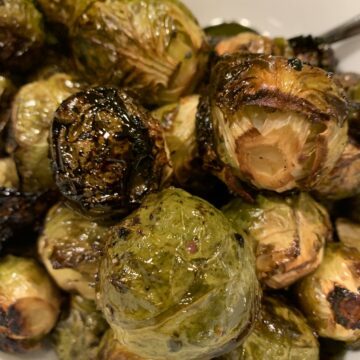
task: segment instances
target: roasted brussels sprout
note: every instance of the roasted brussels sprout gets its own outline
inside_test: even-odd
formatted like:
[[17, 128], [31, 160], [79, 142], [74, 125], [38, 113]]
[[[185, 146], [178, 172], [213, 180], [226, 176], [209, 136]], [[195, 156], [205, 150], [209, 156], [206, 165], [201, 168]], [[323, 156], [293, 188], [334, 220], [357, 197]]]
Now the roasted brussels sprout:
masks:
[[187, 187], [192, 180], [193, 182], [194, 173], [198, 172], [200, 168], [196, 168], [196, 161], [199, 160], [198, 155], [195, 128], [195, 123], [197, 107], [199, 102], [199, 95], [192, 95], [181, 99], [178, 103], [166, 105], [152, 112], [153, 116], [158, 119], [163, 129], [166, 142], [168, 146], [172, 165], [175, 179], [180, 186]]
[[52, 127], [51, 148], [53, 163], [53, 168], [56, 175], [56, 182], [62, 194], [69, 200], [72, 205], [92, 217], [109, 217], [124, 216], [137, 207], [147, 193], [158, 190], [166, 179], [169, 170], [167, 154], [161, 128], [158, 122], [125, 91], [114, 88], [94, 88], [75, 94], [62, 103], [56, 112]]
[[247, 53], [275, 55], [283, 56], [289, 58], [297, 58], [303, 62], [315, 66], [320, 67], [328, 71], [334, 71], [337, 63], [333, 51], [330, 46], [324, 43], [321, 39], [310, 36], [300, 36], [292, 38], [288, 40], [282, 37], [271, 38], [251, 32], [243, 32], [234, 36], [224, 39], [217, 44], [215, 48], [217, 54], [222, 55], [236, 52]]
[[43, 22], [41, 13], [37, 10], [32, 0], [2, 0], [0, 3], [0, 67], [13, 70], [26, 70], [31, 66], [38, 56], [45, 39], [45, 35], [43, 27]]
[[350, 139], [344, 150], [340, 158], [339, 158], [331, 172], [320, 181], [314, 188], [315, 195], [319, 197], [331, 200], [338, 200], [350, 197], [360, 193], [360, 145], [356, 142]]
[[266, 36], [259, 35], [255, 33], [251, 32], [244, 32], [232, 37], [223, 40], [216, 45], [215, 50], [218, 55], [230, 54], [237, 52], [245, 53], [262, 54], [284, 56], [290, 58], [295, 56], [287, 40], [283, 38], [276, 38], [272, 39]]
[[60, 295], [57, 289], [42, 267], [35, 260], [28, 258], [23, 258], [9, 255], [0, 259], [0, 349], [9, 352], [26, 349], [27, 344], [29, 347], [32, 341], [40, 341], [42, 337], [51, 331], [55, 324], [59, 313], [60, 303]]
[[60, 73], [52, 76], [49, 79], [37, 81], [26, 85], [21, 88], [15, 97], [13, 106], [11, 127], [13, 145], [9, 146], [9, 150], [12, 154], [16, 162], [22, 186], [22, 191], [31, 192], [41, 191], [54, 187], [54, 182], [50, 164], [48, 139], [52, 120], [56, 109], [62, 101], [75, 92], [79, 91], [79, 84], [68, 75]]
[[248, 233], [253, 241], [253, 245], [255, 252], [257, 273], [259, 280], [272, 288], [278, 289], [286, 287], [313, 271], [318, 267], [323, 257], [323, 252], [325, 241], [331, 238], [332, 231], [330, 219], [324, 207], [317, 203], [307, 193], [302, 193], [283, 198], [277, 195], [270, 195], [266, 196], [259, 194], [256, 198], [254, 203], [248, 203], [236, 198], [223, 208], [223, 212], [231, 221], [236, 228]]
[[348, 247], [353, 247], [360, 251], [360, 224], [358, 223], [351, 222], [350, 220], [342, 218], [338, 218], [335, 222], [335, 226], [337, 234], [338, 237], [341, 242], [342, 243]]
[[288, 60], [282, 57], [250, 54], [246, 55], [236, 54], [223, 57], [212, 70], [211, 82], [209, 96], [203, 96], [197, 117], [197, 130], [200, 153], [204, 160], [204, 166], [225, 182], [232, 191], [241, 195], [242, 191], [239, 181], [243, 180], [258, 188], [282, 192], [295, 188], [309, 190], [332, 170], [344, 149], [347, 141], [347, 103], [342, 91], [325, 71], [303, 64], [298, 60]]
[[314, 66], [322, 68], [328, 71], [334, 72], [336, 68], [337, 63], [337, 59], [335, 57], [334, 52], [330, 45], [326, 43], [319, 37], [315, 37], [308, 35], [310, 36], [300, 36], [294, 37], [288, 40], [291, 47], [295, 56], [303, 62]]
[[219, 360], [310, 360], [315, 360], [319, 359], [319, 346], [317, 340], [303, 315], [295, 308], [289, 305], [280, 298], [265, 296], [262, 301], [262, 306], [259, 320], [256, 323], [254, 330], [246, 340], [242, 346], [223, 356]]
[[74, 291], [79, 293], [84, 297], [90, 299], [95, 299], [95, 284], [102, 247], [102, 236], [106, 229], [96, 223], [85, 218], [67, 207], [63, 204], [59, 203], [50, 210], [46, 218], [42, 235], [40, 236], [38, 244], [38, 250], [41, 258], [48, 271], [60, 288], [66, 291]]
[[299, 304], [303, 312], [311, 324], [320, 336], [352, 343], [360, 340], [360, 280], [359, 276], [360, 262], [360, 252], [353, 247], [347, 247], [340, 243], [329, 243], [326, 248], [324, 258], [317, 270], [300, 281], [296, 288], [296, 292]]
[[257, 313], [260, 292], [255, 273], [253, 256], [250, 245], [243, 234], [235, 231], [221, 212], [205, 201], [191, 195], [180, 189], [170, 188], [157, 193], [148, 195], [139, 209], [111, 229], [107, 236], [106, 250], [100, 263], [99, 276], [99, 304], [116, 337], [130, 352], [146, 358], [189, 359], [209, 358], [229, 351], [242, 342], [252, 329], [252, 325]]
[[0, 187], [14, 189], [18, 189], [19, 185], [19, 181], [15, 163], [13, 159], [9, 157], [5, 157], [0, 159]]
[[151, 104], [161, 104], [175, 101], [181, 96], [191, 93], [201, 78], [205, 70], [208, 56], [205, 35], [190, 12], [183, 4], [176, 0], [127, 0], [123, 1], [107, 0], [93, 2], [79, 17], [70, 31], [72, 50], [79, 70], [93, 82], [103, 85], [107, 84], [127, 86], [137, 91], [144, 102]]
[[59, 321], [53, 333], [54, 348], [60, 360], [99, 360], [97, 356], [100, 341], [108, 326], [101, 312], [97, 310], [94, 302], [83, 298], [80, 296], [76, 295], [71, 297], [69, 310], [67, 315]]
[[97, 360], [152, 360], [150, 359], [141, 357], [130, 352], [122, 345], [116, 340], [113, 330], [109, 329], [102, 338], [97, 357]]

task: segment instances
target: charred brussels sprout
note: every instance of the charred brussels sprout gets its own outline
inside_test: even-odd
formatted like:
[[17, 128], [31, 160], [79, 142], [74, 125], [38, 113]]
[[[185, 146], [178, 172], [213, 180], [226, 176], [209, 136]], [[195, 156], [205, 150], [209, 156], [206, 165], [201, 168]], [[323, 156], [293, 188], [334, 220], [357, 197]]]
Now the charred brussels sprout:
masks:
[[97, 356], [100, 341], [108, 326], [101, 312], [97, 310], [94, 302], [83, 298], [79, 296], [71, 296], [70, 305], [67, 316], [61, 319], [58, 323], [53, 334], [53, 339], [55, 350], [60, 360], [99, 360]]
[[292, 38], [288, 40], [282, 37], [271, 38], [251, 32], [243, 32], [237, 35], [227, 38], [219, 42], [215, 48], [216, 52], [220, 55], [238, 52], [244, 53], [263, 54], [283, 56], [289, 58], [297, 58], [303, 62], [315, 66], [320, 67], [328, 71], [334, 71], [337, 62], [331, 47], [323, 42], [318, 38], [314, 38], [310, 36], [300, 36]]
[[15, 70], [25, 70], [30, 67], [37, 57], [45, 39], [45, 34], [43, 29], [42, 14], [36, 9], [32, 0], [2, 0], [0, 3], [0, 67]]
[[352, 140], [350, 139], [342, 154], [329, 174], [324, 177], [314, 188], [315, 195], [321, 198], [332, 200], [338, 200], [354, 196], [360, 192], [360, 145]]
[[231, 220], [235, 227], [247, 232], [253, 240], [256, 260], [256, 268], [259, 280], [272, 288], [283, 288], [288, 286], [316, 269], [322, 260], [325, 241], [331, 237], [332, 232], [330, 220], [326, 210], [306, 193], [282, 198], [276, 195], [265, 196], [261, 195], [257, 196], [254, 203], [247, 203], [239, 199], [235, 199], [223, 208], [223, 212]]
[[158, 104], [176, 101], [181, 96], [192, 92], [204, 72], [207, 61], [207, 51], [205, 35], [188, 9], [182, 4], [175, 0], [107, 0], [94, 2], [77, 20], [70, 31], [73, 53], [79, 69], [93, 82], [104, 84], [123, 85], [136, 90], [141, 96], [143, 101], [152, 104]]
[[54, 186], [54, 182], [50, 164], [48, 139], [52, 120], [56, 109], [62, 101], [75, 92], [79, 91], [79, 84], [72, 79], [69, 75], [63, 74], [55, 74], [48, 79], [42, 80], [27, 84], [20, 89], [15, 98], [12, 111], [11, 129], [13, 145], [8, 146], [16, 162], [20, 178], [23, 191], [30, 192], [42, 191], [50, 188]]
[[42, 267], [33, 259], [12, 256], [8, 255], [0, 260], [0, 349], [9, 352], [15, 352], [24, 350], [33, 343], [34, 344], [51, 331], [55, 324], [59, 313], [60, 303], [60, 295], [57, 289]]
[[360, 262], [360, 252], [353, 247], [347, 247], [340, 243], [329, 243], [325, 251], [325, 255], [323, 261], [317, 270], [300, 281], [296, 288], [296, 292], [299, 304], [303, 312], [311, 324], [320, 336], [352, 343], [360, 340], [360, 280], [359, 276]]
[[319, 346], [317, 340], [303, 315], [295, 308], [289, 305], [280, 298], [267, 296], [263, 298], [260, 318], [256, 323], [254, 330], [244, 342], [243, 346], [221, 357], [221, 360], [315, 360], [319, 359]]
[[245, 237], [235, 231], [225, 217], [215, 208], [202, 199], [192, 196], [180, 189], [171, 188], [148, 196], [140, 207], [122, 222], [112, 228], [108, 235], [105, 252], [100, 265], [99, 274], [99, 304], [121, 344], [127, 347], [130, 352], [146, 358], [189, 359], [209, 358], [229, 351], [243, 341], [252, 328], [252, 324], [257, 313], [260, 292], [255, 273], [253, 255], [249, 244]]
[[325, 71], [303, 64], [298, 60], [290, 60], [280, 57], [250, 54], [246, 55], [234, 54], [222, 58], [213, 69], [209, 96], [202, 99], [197, 118], [197, 130], [200, 153], [204, 159], [205, 167], [225, 182], [232, 191], [241, 195], [239, 180], [245, 181], [260, 189], [266, 189], [282, 192], [296, 188], [307, 190], [312, 187], [331, 171], [343, 151], [347, 141], [347, 103], [342, 91]]
[[102, 247], [102, 236], [106, 229], [98, 224], [87, 219], [60, 203], [54, 206], [49, 212], [46, 218], [42, 235], [39, 239], [38, 247], [41, 258], [49, 273], [60, 287], [66, 291], [76, 291], [86, 298], [91, 299], [95, 299], [95, 283]]
[[144, 358], [134, 354], [128, 351], [128, 349], [119, 343], [115, 337], [113, 330], [109, 329], [102, 338], [98, 353], [97, 360], [152, 360], [149, 358]]
[[168, 162], [166, 150], [161, 128], [158, 122], [126, 92], [113, 88], [95, 88], [73, 95], [63, 102], [56, 112], [52, 127], [51, 148], [54, 169], [56, 176], [56, 182], [63, 195], [69, 200], [72, 205], [92, 217], [124, 216], [138, 206], [146, 194], [158, 190], [167, 176], [168, 168]]

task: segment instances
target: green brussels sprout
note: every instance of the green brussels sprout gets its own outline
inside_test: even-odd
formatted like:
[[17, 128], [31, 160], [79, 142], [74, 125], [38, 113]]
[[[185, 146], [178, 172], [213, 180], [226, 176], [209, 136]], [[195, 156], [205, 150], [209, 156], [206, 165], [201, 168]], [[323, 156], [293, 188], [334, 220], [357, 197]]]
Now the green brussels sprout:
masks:
[[280, 298], [265, 296], [262, 301], [262, 306], [259, 320], [256, 323], [254, 330], [246, 340], [242, 346], [223, 356], [218, 360], [311, 360], [315, 360], [319, 359], [319, 347], [318, 342], [312, 330], [299, 310], [289, 305]]
[[179, 189], [169, 188], [155, 194], [148, 195], [139, 209], [115, 226], [107, 233], [106, 248], [100, 264], [98, 290], [98, 303], [115, 334], [117, 340], [132, 353], [145, 358], [166, 359], [189, 359], [209, 358], [230, 350], [242, 342], [249, 333], [258, 310], [260, 291], [255, 272], [253, 256], [250, 245], [243, 234], [235, 231], [222, 213], [210, 204]]
[[121, 85], [129, 87], [135, 90], [140, 94], [143, 101], [150, 104], [161, 104], [175, 101], [181, 96], [191, 93], [201, 78], [206, 68], [208, 54], [205, 35], [190, 12], [183, 4], [176, 0], [107, 0], [93, 2], [78, 18], [70, 29], [72, 51], [79, 70], [92, 82], [103, 84]]
[[295, 56], [287, 40], [283, 38], [276, 38], [272, 39], [266, 36], [264, 36], [251, 32], [244, 32], [232, 37], [228, 38], [221, 41], [216, 45], [215, 50], [218, 55], [231, 54], [237, 52], [245, 53], [262, 54], [284, 56], [290, 58]]
[[21, 189], [26, 192], [33, 192], [42, 191], [53, 187], [54, 183], [49, 156], [48, 158], [49, 148], [48, 139], [52, 120], [56, 109], [62, 101], [75, 92], [79, 91], [79, 84], [68, 75], [60, 73], [56, 74], [45, 80], [40, 80], [26, 85], [21, 88], [15, 97], [12, 112], [11, 126], [12, 138], [14, 145], [8, 148], [16, 162], [18, 171], [21, 181]]
[[283, 198], [278, 195], [257, 195], [254, 203], [248, 203], [236, 198], [223, 208], [223, 212], [233, 224], [235, 228], [247, 232], [252, 240], [255, 253], [258, 279], [270, 287], [276, 289], [287, 287], [293, 283], [316, 269], [322, 261], [325, 241], [331, 239], [332, 229], [328, 213], [324, 207], [315, 201], [306, 193], [302, 193]]
[[347, 247], [340, 243], [329, 243], [326, 248], [324, 258], [317, 270], [300, 281], [295, 290], [300, 307], [310, 323], [320, 336], [350, 343], [354, 343], [360, 340], [360, 279], [359, 275], [360, 263], [360, 252], [353, 247]]
[[108, 326], [101, 312], [97, 310], [95, 302], [85, 299], [77, 295], [71, 296], [69, 310], [67, 315], [59, 321], [53, 333], [53, 338], [54, 348], [60, 360], [99, 360], [97, 354], [100, 341]]
[[92, 217], [109, 217], [124, 216], [137, 207], [147, 193], [158, 190], [166, 179], [169, 171], [167, 153], [161, 127], [157, 121], [125, 91], [114, 88], [93, 88], [73, 95], [63, 102], [56, 112], [52, 126], [51, 151], [56, 182], [62, 194], [69, 200], [69, 204]]
[[27, 70], [36, 60], [44, 43], [45, 37], [43, 26], [43, 21], [41, 13], [37, 10], [32, 0], [2, 0], [0, 3], [0, 67], [15, 70]]
[[[28, 258], [23, 258], [9, 255], [0, 259], [0, 334], [0, 349], [4, 351], [16, 351], [31, 344], [31, 340], [35, 343], [40, 340], [55, 326], [60, 309], [60, 294], [55, 286], [42, 267], [35, 260]], [[20, 341], [19, 346], [16, 345], [18, 340]]]
[[4, 188], [17, 189], [18, 189], [19, 185], [19, 180], [15, 163], [13, 159], [9, 157], [5, 157], [0, 159], [0, 187]]
[[342, 218], [338, 218], [335, 222], [335, 226], [337, 234], [338, 237], [341, 242], [342, 243], [348, 247], [353, 247], [359, 251], [360, 253], [360, 225], [359, 223], [355, 223], [347, 219]]
[[248, 55], [235, 54], [222, 57], [212, 70], [209, 94], [202, 98], [197, 117], [197, 128], [199, 151], [204, 160], [204, 166], [228, 185], [234, 193], [242, 195], [240, 180], [245, 181], [258, 188], [282, 192], [296, 188], [303, 190], [309, 190], [332, 170], [344, 150], [347, 140], [347, 103], [342, 90], [324, 70], [301, 63], [298, 59], [289, 60], [285, 58], [267, 55], [247, 54]]
[[116, 340], [113, 330], [109, 329], [102, 338], [101, 341], [98, 354], [97, 356], [97, 360], [152, 360], [150, 359], [141, 357], [130, 352], [122, 345]]
[[48, 271], [59, 287], [66, 291], [74, 291], [80, 294], [87, 299], [95, 299], [95, 284], [102, 247], [102, 236], [105, 231], [105, 228], [73, 211], [62, 203], [58, 203], [50, 209], [46, 218], [42, 234], [39, 239], [38, 244], [38, 249], [41, 259]]
[[314, 194], [318, 197], [333, 200], [338, 200], [354, 196], [360, 192], [360, 145], [355, 141], [350, 138], [341, 156], [336, 163], [335, 166], [328, 175], [323, 178], [314, 188]]

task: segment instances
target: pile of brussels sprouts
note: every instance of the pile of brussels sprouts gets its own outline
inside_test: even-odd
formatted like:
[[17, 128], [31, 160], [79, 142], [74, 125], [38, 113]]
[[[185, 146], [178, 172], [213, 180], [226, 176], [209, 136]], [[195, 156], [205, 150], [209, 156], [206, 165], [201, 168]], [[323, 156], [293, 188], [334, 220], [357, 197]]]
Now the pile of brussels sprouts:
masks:
[[1, 0], [0, 7], [0, 350], [8, 352], [25, 352], [43, 347], [50, 339], [60, 360], [282, 360], [332, 359], [328, 349], [360, 348], [360, 75], [337, 73], [334, 53], [321, 39], [301, 36], [292, 39], [264, 37], [252, 30], [232, 23], [202, 30], [189, 10], [178, 0]]

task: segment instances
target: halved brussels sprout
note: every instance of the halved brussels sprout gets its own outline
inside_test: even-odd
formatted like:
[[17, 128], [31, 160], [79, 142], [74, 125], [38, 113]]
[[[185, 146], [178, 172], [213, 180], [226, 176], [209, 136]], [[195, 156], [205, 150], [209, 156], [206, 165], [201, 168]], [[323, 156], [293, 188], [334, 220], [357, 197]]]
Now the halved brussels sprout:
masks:
[[353, 247], [347, 247], [340, 243], [329, 243], [326, 248], [324, 258], [317, 270], [300, 281], [296, 287], [296, 292], [299, 304], [303, 312], [311, 324], [320, 336], [352, 343], [356, 342], [360, 340], [360, 279], [359, 275], [360, 263], [360, 252]]
[[360, 193], [360, 145], [350, 138], [349, 141], [344, 150], [341, 156], [336, 163], [335, 166], [329, 174], [322, 179], [319, 183], [315, 185], [314, 190], [315, 195], [322, 198], [333, 200], [338, 200], [350, 197]]
[[171, 188], [147, 196], [141, 207], [111, 229], [107, 234], [106, 250], [101, 261], [99, 272], [99, 304], [118, 341], [134, 354], [147, 358], [164, 359], [189, 359], [209, 358], [230, 350], [242, 342], [249, 333], [258, 310], [260, 291], [255, 273], [253, 256], [250, 245], [242, 233], [236, 232], [221, 212], [205, 201], [191, 195], [180, 189]]
[[73, 95], [63, 102], [56, 112], [52, 126], [51, 151], [56, 182], [61, 192], [69, 201], [72, 206], [79, 209], [91, 217], [109, 217], [123, 216], [139, 206], [144, 196], [150, 192], [157, 191], [166, 180], [169, 173], [167, 151], [160, 125], [146, 110], [125, 91], [114, 88], [93, 88]]
[[96, 309], [96, 305], [93, 301], [84, 299], [80, 296], [76, 295], [71, 297], [68, 314], [59, 321], [53, 333], [53, 337], [54, 348], [60, 360], [99, 360], [97, 354], [100, 341], [108, 326], [101, 312]]
[[360, 251], [360, 224], [358, 223], [351, 222], [350, 220], [342, 218], [338, 218], [335, 222], [335, 226], [338, 237], [341, 242], [342, 243], [348, 247], [353, 247], [359, 251]]
[[319, 359], [319, 347], [318, 342], [312, 330], [301, 312], [288, 304], [280, 298], [265, 296], [262, 301], [262, 306], [259, 320], [256, 323], [254, 330], [246, 340], [242, 346], [227, 354], [220, 358], [222, 360], [315, 360]]
[[325, 208], [315, 201], [307, 193], [302, 193], [283, 198], [277, 195], [258, 195], [253, 203], [248, 203], [236, 198], [223, 208], [224, 215], [228, 217], [235, 227], [247, 233], [252, 240], [255, 253], [258, 279], [270, 287], [277, 289], [286, 287], [313, 271], [318, 267], [322, 260], [325, 241], [331, 238], [332, 230], [330, 219]]
[[32, 0], [2, 0], [0, 3], [0, 67], [15, 70], [25, 70], [32, 66], [32, 65], [39, 55], [45, 39], [45, 35], [43, 27], [43, 21], [41, 13], [37, 10]]
[[[57, 289], [45, 271], [35, 260], [28, 258], [17, 257], [9, 255], [0, 259], [0, 349], [6, 351], [15, 351], [25, 349], [27, 344], [30, 346], [32, 341], [36, 342], [41, 340], [46, 334], [50, 332], [55, 325], [59, 314], [61, 297]], [[19, 346], [16, 345], [19, 340]], [[10, 344], [14, 345], [13, 349]], [[9, 338], [9, 342], [5, 341]]]
[[84, 297], [90, 299], [95, 299], [95, 283], [103, 244], [102, 237], [106, 229], [96, 223], [85, 218], [64, 205], [63, 203], [57, 203], [49, 212], [46, 218], [42, 235], [40, 236], [38, 244], [38, 249], [41, 259], [48, 271], [59, 287], [66, 291], [74, 291], [79, 293]]
[[134, 354], [128, 351], [124, 346], [119, 343], [115, 337], [114, 331], [111, 329], [109, 329], [102, 338], [97, 357], [97, 360], [152, 360], [149, 358], [144, 358]]
[[122, 1], [106, 0], [93, 2], [78, 18], [70, 30], [72, 50], [78, 67], [91, 82], [103, 85], [107, 84], [128, 86], [139, 93], [143, 102], [154, 104], [161, 104], [175, 101], [181, 96], [191, 93], [203, 75], [206, 67], [208, 55], [205, 35], [188, 9], [180, 2], [176, 0], [128, 0]]
[[241, 195], [240, 179], [260, 189], [267, 189], [280, 192], [296, 188], [309, 190], [332, 170], [344, 150], [347, 140], [347, 104], [343, 92], [325, 71], [301, 63], [298, 59], [291, 60], [281, 57], [251, 54], [245, 55], [236, 54], [223, 57], [212, 70], [211, 82], [209, 96], [204, 96], [197, 119], [199, 150], [204, 159], [204, 166], [225, 182], [232, 191]]
[[42, 191], [53, 187], [54, 183], [49, 156], [49, 148], [48, 139], [52, 120], [56, 109], [62, 101], [72, 94], [78, 91], [80, 85], [76, 82], [67, 74], [56, 74], [45, 80], [40, 80], [23, 86], [19, 91], [15, 97], [12, 111], [11, 127], [13, 144], [9, 149], [16, 162], [21, 182], [22, 190], [28, 192], [33, 192]]

